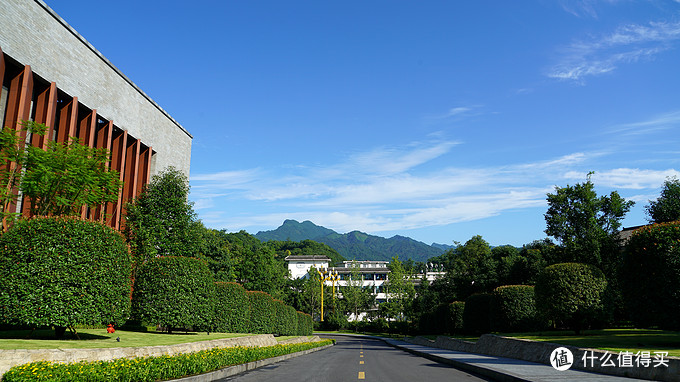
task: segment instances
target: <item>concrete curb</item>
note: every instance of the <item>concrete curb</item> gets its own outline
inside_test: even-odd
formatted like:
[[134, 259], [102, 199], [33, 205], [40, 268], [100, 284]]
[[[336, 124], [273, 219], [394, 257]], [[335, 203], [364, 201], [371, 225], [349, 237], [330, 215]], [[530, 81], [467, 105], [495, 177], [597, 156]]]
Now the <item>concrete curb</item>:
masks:
[[298, 352], [285, 355], [233, 366], [218, 370], [213, 372], [166, 381], [167, 382], [210, 382], [232, 376], [272, 364], [325, 349], [333, 346], [333, 344], [323, 346]]

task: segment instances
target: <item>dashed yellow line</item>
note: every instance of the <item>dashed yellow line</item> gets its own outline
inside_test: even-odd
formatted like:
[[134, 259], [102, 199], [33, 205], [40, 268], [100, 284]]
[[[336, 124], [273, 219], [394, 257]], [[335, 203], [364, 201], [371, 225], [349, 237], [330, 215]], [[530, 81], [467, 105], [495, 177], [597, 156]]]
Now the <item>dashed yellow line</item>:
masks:
[[359, 364], [363, 365], [364, 363], [364, 361], [360, 361]]
[[365, 372], [359, 372], [358, 375], [358, 379], [361, 380], [365, 379]]

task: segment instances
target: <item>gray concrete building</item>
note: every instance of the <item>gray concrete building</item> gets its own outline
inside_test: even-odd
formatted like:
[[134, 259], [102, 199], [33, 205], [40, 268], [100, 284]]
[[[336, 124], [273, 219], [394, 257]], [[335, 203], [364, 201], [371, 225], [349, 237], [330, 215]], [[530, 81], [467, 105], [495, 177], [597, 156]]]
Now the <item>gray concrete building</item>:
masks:
[[[104, 147], [110, 150], [112, 155], [110, 167], [120, 172], [124, 185], [117, 204], [106, 206], [106, 211], [88, 211], [86, 217], [95, 218], [105, 216], [109, 225], [119, 228], [122, 205], [137, 195], [153, 174], [171, 165], [189, 175], [192, 135], [175, 120], [41, 0], [1, 0], [0, 5], [0, 78], [2, 85], [0, 96], [0, 116], [3, 127], [17, 129], [21, 120], [31, 120], [46, 124], [49, 129], [44, 139], [37, 137], [25, 137], [31, 145], [46, 145], [46, 139], [64, 143], [72, 136], [93, 147]], [[18, 212], [23, 206], [17, 205]]]

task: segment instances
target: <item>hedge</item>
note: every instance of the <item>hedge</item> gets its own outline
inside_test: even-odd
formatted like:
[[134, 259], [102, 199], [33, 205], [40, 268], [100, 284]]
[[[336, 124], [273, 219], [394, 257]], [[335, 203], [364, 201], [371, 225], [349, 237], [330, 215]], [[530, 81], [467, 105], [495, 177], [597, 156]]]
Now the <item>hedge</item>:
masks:
[[540, 312], [557, 324], [561, 323], [574, 330], [578, 333], [595, 319], [602, 307], [601, 300], [607, 284], [604, 274], [597, 268], [591, 265], [578, 263], [561, 263], [546, 267], [539, 276], [535, 287], [536, 303]]
[[139, 271], [135, 284], [133, 296], [133, 317], [138, 320], [155, 324], [165, 327], [170, 331], [175, 328], [207, 329], [211, 326], [214, 314], [214, 283], [212, 275], [205, 261], [194, 258], [169, 256], [153, 258], [143, 264]]
[[507, 332], [513, 332], [539, 330], [541, 325], [538, 312], [536, 307], [534, 287], [525, 285], [510, 285], [496, 288], [493, 292], [493, 298], [491, 308], [491, 328], [494, 331]]
[[487, 293], [481, 293], [479, 294], [474, 294], [467, 298], [465, 302], [463, 316], [463, 322], [464, 330], [470, 333], [477, 334], [482, 334], [490, 332], [490, 314], [492, 295]]
[[463, 330], [464, 326], [464, 316], [465, 302], [458, 301], [454, 301], [448, 305], [448, 314], [447, 329], [449, 333], [459, 333]]
[[672, 222], [643, 227], [634, 231], [627, 245], [622, 270], [622, 287], [631, 317], [636, 324], [641, 327], [658, 326], [665, 329], [680, 330], [680, 222]]
[[251, 316], [249, 331], [250, 333], [271, 334], [275, 333], [276, 329], [276, 324], [275, 319], [276, 309], [274, 301], [270, 295], [264, 292], [258, 291], [248, 291], [247, 294], [250, 304], [251, 311], [250, 318]]
[[332, 340], [325, 340], [320, 342], [312, 342], [296, 344], [277, 345], [266, 347], [243, 347], [217, 348], [191, 353], [130, 359], [118, 359], [110, 361], [83, 362], [64, 364], [45, 361], [35, 362], [13, 367], [3, 375], [3, 382], [23, 382], [39, 380], [52, 382], [71, 381], [78, 381], [103, 382], [154, 381], [175, 379], [209, 372], [232, 366], [311, 349], [332, 344]]
[[306, 313], [297, 310], [297, 335], [302, 336], [307, 336], [312, 335], [314, 327], [312, 316]]
[[215, 312], [212, 329], [218, 332], [247, 333], [249, 331], [250, 311], [249, 299], [244, 288], [239, 284], [231, 282], [215, 282], [215, 299], [214, 304], [215, 308]]
[[16, 222], [0, 239], [0, 322], [35, 327], [39, 326], [72, 327], [77, 324], [91, 325], [112, 323], [123, 324], [129, 315], [130, 307], [132, 260], [124, 238], [116, 231], [100, 223], [65, 217], [36, 217]]

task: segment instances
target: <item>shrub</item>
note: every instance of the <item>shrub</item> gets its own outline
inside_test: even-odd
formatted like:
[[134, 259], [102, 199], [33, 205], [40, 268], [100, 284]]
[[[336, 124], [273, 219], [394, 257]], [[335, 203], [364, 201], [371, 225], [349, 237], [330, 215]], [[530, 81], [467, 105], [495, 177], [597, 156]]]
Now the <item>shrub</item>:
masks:
[[100, 223], [65, 217], [36, 217], [28, 220], [19, 221], [0, 238], [0, 321], [20, 325], [65, 327], [80, 324], [123, 324], [129, 315], [132, 265], [130, 253], [123, 237], [116, 231]]
[[463, 321], [465, 305], [465, 302], [456, 301], [449, 304], [448, 315], [448, 324], [447, 328], [449, 333], [460, 333], [463, 329]]
[[250, 332], [255, 333], [266, 334], [275, 333], [276, 329], [275, 324], [275, 319], [276, 309], [272, 297], [267, 293], [259, 291], [248, 291], [247, 294], [250, 304], [251, 309], [250, 320]]
[[536, 307], [534, 287], [525, 285], [511, 285], [496, 288], [493, 292], [493, 299], [491, 307], [491, 318], [492, 330], [504, 332], [517, 331], [530, 331], [536, 329], [540, 329], [538, 314]]
[[464, 305], [463, 320], [463, 325], [466, 332], [477, 334], [489, 333], [490, 329], [490, 310], [492, 295], [485, 293], [474, 294], [467, 298]]
[[644, 327], [655, 325], [663, 328], [675, 330], [680, 329], [680, 222], [673, 222], [644, 227], [634, 231], [627, 245], [622, 270], [622, 288], [627, 301], [631, 317], [637, 325]]
[[277, 345], [265, 347], [241, 347], [217, 348], [190, 353], [152, 357], [129, 359], [123, 358], [110, 361], [79, 362], [66, 364], [43, 361], [31, 363], [13, 367], [3, 375], [3, 382], [17, 382], [41, 380], [58, 382], [65, 381], [117, 382], [138, 381], [148, 382], [162, 381], [210, 372], [227, 367], [298, 352], [331, 344], [332, 340], [294, 344]]
[[561, 263], [546, 267], [539, 276], [535, 289], [537, 308], [547, 317], [557, 323], [562, 322], [579, 334], [582, 328], [590, 323], [597, 315], [601, 307], [601, 299], [607, 284], [604, 274], [597, 268], [591, 265], [578, 263]]
[[275, 316], [275, 329], [274, 333], [280, 335], [286, 336], [291, 335], [295, 335], [297, 328], [297, 317], [295, 309], [291, 307], [286, 305], [283, 301], [279, 300], [274, 300]]
[[153, 323], [165, 327], [170, 331], [174, 328], [192, 328], [196, 329], [207, 328], [211, 326], [214, 313], [213, 301], [214, 297], [214, 285], [212, 274], [208, 268], [206, 262], [195, 258], [179, 257], [159, 257], [150, 259], [140, 269], [135, 284], [133, 296], [133, 316], [140, 321]]
[[313, 334], [313, 323], [312, 316], [308, 314], [303, 312], [297, 311], [297, 335], [302, 336], [307, 336]]
[[229, 282], [215, 282], [215, 311], [213, 323], [213, 330], [220, 332], [245, 333], [249, 331], [248, 323], [250, 319], [250, 311], [249, 300], [245, 290], [240, 284]]

